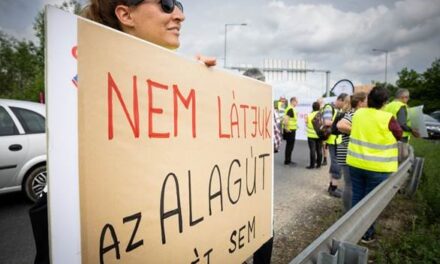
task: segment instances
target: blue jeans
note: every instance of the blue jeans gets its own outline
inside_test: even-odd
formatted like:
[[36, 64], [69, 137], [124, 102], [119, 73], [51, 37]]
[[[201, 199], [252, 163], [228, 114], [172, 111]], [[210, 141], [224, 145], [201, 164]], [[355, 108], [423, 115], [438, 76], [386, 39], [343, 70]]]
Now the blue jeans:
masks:
[[[390, 174], [391, 173], [377, 172], [360, 169], [355, 167], [349, 166], [349, 172], [352, 183], [352, 205], [353, 207], [360, 201], [369, 193], [381, 183], [387, 179]], [[370, 236], [374, 234], [374, 222], [370, 227], [365, 234], [366, 236]]]
[[344, 184], [344, 188], [342, 196], [343, 207], [344, 211], [343, 212], [345, 213], [351, 209], [352, 205], [352, 183], [350, 175], [349, 168], [347, 165], [343, 165], [339, 164], [343, 176]]
[[336, 149], [336, 145], [334, 145], [328, 144], [329, 151], [330, 157], [330, 161], [331, 161], [330, 165], [329, 172], [332, 177], [332, 179], [338, 180], [341, 179], [341, 169], [338, 163], [337, 164]]

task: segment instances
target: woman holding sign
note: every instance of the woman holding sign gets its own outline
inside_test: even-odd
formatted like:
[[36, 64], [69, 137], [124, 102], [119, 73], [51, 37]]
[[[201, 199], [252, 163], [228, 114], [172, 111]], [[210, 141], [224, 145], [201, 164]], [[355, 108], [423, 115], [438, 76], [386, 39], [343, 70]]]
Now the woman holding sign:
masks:
[[[83, 9], [83, 16], [94, 21], [113, 28], [163, 47], [170, 49], [177, 49], [180, 45], [179, 37], [182, 24], [185, 19], [183, 11], [183, 6], [179, 1], [173, 0], [118, 0], [114, 1], [102, 0], [90, 0], [90, 3]], [[211, 58], [197, 55], [197, 59], [209, 66], [214, 66], [216, 62], [215, 58]]]
[[[175, 0], [114, 0], [110, 1], [106, 0], [90, 0], [90, 2], [82, 11], [83, 16], [94, 21], [150, 42], [168, 49], [177, 49], [180, 45], [179, 39], [181, 26], [185, 18], [182, 4]], [[47, 212], [47, 200], [45, 194], [30, 211], [37, 251], [35, 263], [49, 263], [49, 254]], [[198, 55], [197, 59], [202, 62], [207, 66], [214, 66], [216, 62], [215, 58], [210, 58]]]

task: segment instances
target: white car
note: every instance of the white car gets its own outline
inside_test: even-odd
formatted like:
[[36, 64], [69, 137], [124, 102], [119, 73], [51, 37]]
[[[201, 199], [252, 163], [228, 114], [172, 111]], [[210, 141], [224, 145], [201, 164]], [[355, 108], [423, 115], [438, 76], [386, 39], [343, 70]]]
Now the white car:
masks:
[[24, 101], [0, 99], [0, 194], [5, 193], [22, 190], [30, 200], [35, 201], [44, 189], [46, 185], [47, 174], [46, 169], [46, 144], [45, 121], [45, 105], [37, 103]]

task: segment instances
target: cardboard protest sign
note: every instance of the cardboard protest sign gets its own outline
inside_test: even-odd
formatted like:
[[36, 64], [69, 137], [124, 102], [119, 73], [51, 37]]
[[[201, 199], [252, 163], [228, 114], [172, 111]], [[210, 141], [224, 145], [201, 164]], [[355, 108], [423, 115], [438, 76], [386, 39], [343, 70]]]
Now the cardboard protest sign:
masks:
[[78, 20], [78, 93], [79, 165], [82, 263], [196, 263], [241, 263], [272, 236], [273, 145], [271, 140], [273, 115], [271, 86], [261, 82], [214, 69], [210, 69], [199, 63], [186, 60], [167, 50], [125, 34], [85, 20]]

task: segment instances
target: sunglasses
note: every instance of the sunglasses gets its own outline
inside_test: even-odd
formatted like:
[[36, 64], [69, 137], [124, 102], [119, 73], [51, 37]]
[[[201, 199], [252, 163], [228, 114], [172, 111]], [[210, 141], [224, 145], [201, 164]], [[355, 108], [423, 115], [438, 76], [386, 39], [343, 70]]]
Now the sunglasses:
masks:
[[[183, 7], [182, 3], [176, 0], [160, 0], [161, 7], [163, 11], [164, 12], [168, 14], [172, 13], [175, 10], [173, 9], [177, 6], [183, 13]], [[143, 2], [145, 0], [128, 0], [127, 3], [129, 5], [135, 6]]]

